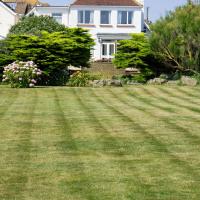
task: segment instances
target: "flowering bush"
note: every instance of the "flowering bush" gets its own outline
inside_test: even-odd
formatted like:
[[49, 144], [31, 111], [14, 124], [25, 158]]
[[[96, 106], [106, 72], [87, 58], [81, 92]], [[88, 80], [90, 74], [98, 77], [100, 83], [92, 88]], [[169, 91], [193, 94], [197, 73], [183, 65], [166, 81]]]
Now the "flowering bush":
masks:
[[13, 63], [5, 67], [4, 66], [3, 78], [2, 82], [6, 82], [10, 84], [12, 88], [25, 88], [34, 87], [37, 82], [37, 80], [42, 73], [40, 69], [37, 68], [37, 64], [36, 66], [32, 61], [25, 62], [19, 61], [21, 62], [17, 61]]
[[93, 80], [97, 80], [101, 78], [100, 77], [99, 75], [93, 75], [87, 72], [84, 71], [80, 72], [81, 71], [77, 72], [72, 75], [71, 75], [69, 80], [68, 85], [72, 87], [84, 87], [89, 86], [89, 82]]

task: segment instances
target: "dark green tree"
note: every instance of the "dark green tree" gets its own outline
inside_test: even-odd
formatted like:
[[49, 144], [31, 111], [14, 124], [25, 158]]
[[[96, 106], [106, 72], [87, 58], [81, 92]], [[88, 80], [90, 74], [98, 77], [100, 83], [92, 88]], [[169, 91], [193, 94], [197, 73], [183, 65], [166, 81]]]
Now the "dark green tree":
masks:
[[171, 69], [175, 69], [181, 71], [187, 71], [200, 72], [200, 6], [195, 5], [191, 4], [187, 4], [187, 5], [177, 8], [174, 12], [170, 12], [166, 17], [159, 20], [151, 26], [152, 32], [150, 39], [151, 47], [155, 54], [165, 62]]
[[[90, 35], [87, 31], [80, 28], [69, 28], [62, 32], [55, 32], [51, 33], [45, 32], [40, 32], [40, 35], [26, 35], [28, 34], [16, 35], [12, 34], [4, 40], [0, 41], [0, 66], [4, 66], [11, 63], [16, 60], [21, 61], [34, 61], [38, 66], [44, 73], [43, 80], [46, 84], [52, 85], [56, 85], [60, 84], [61, 72], [66, 69], [68, 65], [78, 66], [82, 66], [87, 67], [90, 59], [90, 50], [94, 44], [93, 40]], [[54, 79], [58, 79], [56, 84], [52, 82], [57, 80]]]
[[153, 57], [148, 39], [143, 32], [139, 34], [132, 34], [132, 38], [129, 40], [125, 40], [119, 41], [118, 48], [118, 50], [113, 61], [117, 68], [125, 68], [132, 67], [140, 69], [141, 72], [143, 77], [148, 77], [152, 75], [153, 71], [151, 66], [152, 58]]
[[55, 32], [65, 31], [65, 26], [55, 21], [52, 17], [48, 16], [30, 16], [26, 17], [23, 17], [16, 25], [12, 26], [10, 30], [10, 34], [27, 34], [36, 35], [40, 34], [41, 31], [46, 31], [50, 33]]

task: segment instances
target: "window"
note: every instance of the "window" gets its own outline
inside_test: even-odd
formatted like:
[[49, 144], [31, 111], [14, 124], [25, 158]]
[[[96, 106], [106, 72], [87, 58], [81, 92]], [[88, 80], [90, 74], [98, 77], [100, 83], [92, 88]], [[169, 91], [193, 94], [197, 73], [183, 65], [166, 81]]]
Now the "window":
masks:
[[101, 19], [100, 23], [103, 24], [110, 24], [110, 16], [111, 12], [109, 11], [101, 11]]
[[102, 44], [102, 55], [105, 56], [107, 55], [107, 44]]
[[115, 52], [115, 45], [114, 44], [110, 44], [109, 49], [109, 55], [112, 56]]
[[62, 13], [52, 13], [52, 17], [59, 23], [61, 24], [62, 22]]
[[133, 12], [131, 11], [119, 11], [118, 14], [118, 24], [133, 24]]
[[93, 24], [94, 12], [92, 11], [86, 10], [84, 11], [78, 11], [78, 23], [81, 24]]

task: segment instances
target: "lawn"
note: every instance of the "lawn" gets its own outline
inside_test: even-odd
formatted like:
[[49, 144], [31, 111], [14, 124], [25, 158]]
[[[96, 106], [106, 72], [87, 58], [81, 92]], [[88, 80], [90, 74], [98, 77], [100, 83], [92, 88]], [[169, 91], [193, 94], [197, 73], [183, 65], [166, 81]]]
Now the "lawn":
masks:
[[0, 92], [0, 200], [7, 200], [142, 200], [188, 200], [200, 198], [200, 88], [155, 86], [147, 86], [116, 88], [62, 88], [12, 89], [2, 86]]

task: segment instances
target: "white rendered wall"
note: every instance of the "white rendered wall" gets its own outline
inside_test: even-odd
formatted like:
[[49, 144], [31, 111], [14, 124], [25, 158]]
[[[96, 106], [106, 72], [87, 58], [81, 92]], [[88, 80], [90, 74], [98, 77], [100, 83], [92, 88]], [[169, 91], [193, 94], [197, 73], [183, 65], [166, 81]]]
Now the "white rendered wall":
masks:
[[[142, 30], [142, 9], [137, 7], [117, 7], [111, 6], [113, 7], [103, 6], [72, 6], [70, 10], [70, 14], [69, 16], [70, 20], [69, 23], [69, 27], [78, 27], [76, 26], [88, 28], [91, 32], [92, 35], [98, 33], [140, 33]], [[78, 25], [78, 10], [93, 10], [94, 12], [94, 26], [92, 27], [86, 25], [80, 26], [82, 25]], [[118, 11], [133, 11], [134, 15], [133, 20], [133, 26], [129, 25], [118, 26], [117, 19], [118, 19], [117, 15]], [[100, 11], [102, 10], [106, 10], [111, 11], [111, 23], [112, 27], [102, 27], [100, 23]]]
[[[125, 34], [138, 33], [142, 32], [143, 28], [143, 8], [137, 7], [127, 7], [101, 6], [73, 6], [70, 8], [69, 19], [69, 27], [81, 27], [89, 30], [96, 44], [94, 47], [93, 57], [96, 61], [97, 60], [101, 58], [101, 45], [98, 40], [97, 35], [98, 34], [104, 33], [115, 34], [121, 34], [119, 33]], [[93, 26], [89, 25], [82, 25], [78, 24], [78, 10], [93, 10], [94, 12], [94, 22]], [[117, 21], [118, 17], [118, 11], [124, 11], [133, 11], [133, 25], [124, 25], [120, 26]], [[100, 16], [101, 10], [107, 10], [111, 12], [111, 26], [101, 26], [100, 21]]]
[[52, 16], [52, 13], [62, 13], [62, 24], [65, 24], [63, 25], [68, 26], [68, 19], [69, 21], [68, 17], [69, 9], [68, 7], [35, 7], [33, 11], [34, 15], [39, 16], [44, 15], [48, 16]]
[[1, 3], [0, 4], [0, 39], [1, 37], [1, 36], [6, 37], [9, 32], [10, 28], [15, 24], [17, 20], [17, 16], [13, 13]]
[[[45, 15], [52, 16], [52, 13], [62, 13], [62, 22], [65, 26], [74, 27], [79, 27], [83, 28], [88, 29], [94, 40], [96, 45], [94, 47], [93, 55], [92, 55], [95, 60], [97, 60], [101, 58], [101, 43], [98, 41], [97, 34], [123, 34], [140, 33], [143, 29], [144, 25], [143, 12], [143, 7], [115, 6], [117, 7], [111, 6], [77, 6], [73, 5], [69, 8], [70, 7], [37, 7], [33, 9], [32, 14], [33, 12], [36, 16]], [[94, 11], [94, 23], [91, 25], [82, 25], [78, 24], [78, 11], [80, 10], [90, 10]], [[133, 24], [131, 25], [118, 25], [117, 21], [118, 17], [118, 11], [133, 11]], [[107, 10], [111, 12], [111, 21], [110, 25], [106, 26], [102, 26], [100, 23], [100, 16], [101, 10]]]

